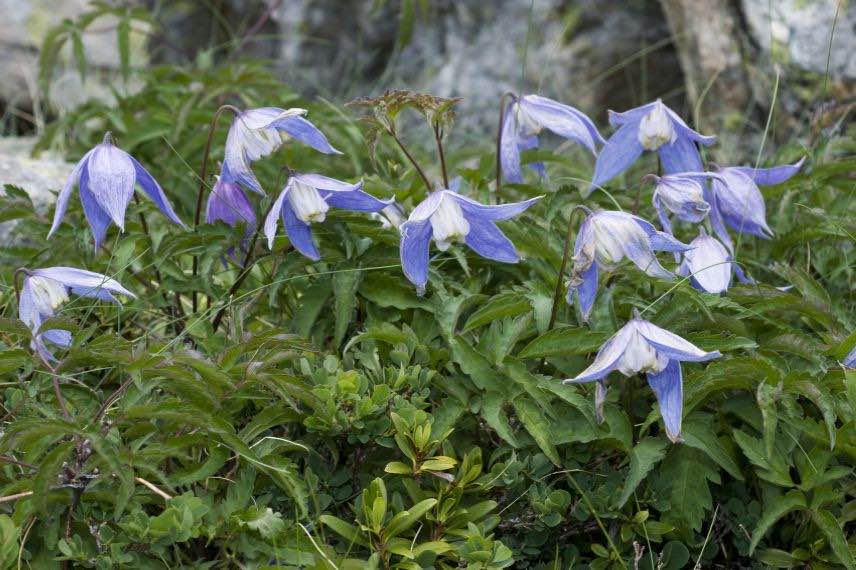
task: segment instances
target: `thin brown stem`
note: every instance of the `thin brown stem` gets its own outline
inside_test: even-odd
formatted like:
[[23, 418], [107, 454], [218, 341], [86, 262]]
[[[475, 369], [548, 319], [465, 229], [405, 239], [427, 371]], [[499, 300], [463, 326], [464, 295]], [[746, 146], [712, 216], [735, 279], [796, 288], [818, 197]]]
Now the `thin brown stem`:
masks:
[[387, 131], [408, 159], [419, 175], [422, 179], [429, 193], [432, 189], [430, 182], [422, 168], [419, 165], [398, 136], [394, 128], [390, 127]]
[[250, 243], [241, 266], [242, 270], [228, 291], [226, 295], [227, 302], [219, 309], [212, 321], [212, 325], [213, 333], [217, 331], [222, 320], [229, 305], [228, 300], [236, 293], [240, 286], [249, 274], [254, 264], [253, 253], [264, 224], [264, 221], [268, 216], [276, 201], [272, 201], [265, 213], [259, 221], [256, 230]]
[[57, 398], [58, 404], [65, 420], [71, 422], [71, 417], [68, 411], [66, 401], [62, 393], [58, 375], [52, 374], [51, 376], [56, 398]]
[[[506, 92], [501, 95], [499, 109], [499, 118], [496, 136], [496, 181], [495, 192], [497, 200], [502, 187], [502, 167], [501, 160], [502, 138], [503, 126], [504, 128], [506, 100], [509, 97], [513, 98], [514, 94], [510, 92]], [[489, 200], [492, 204], [493, 199]]]
[[[201, 213], [204, 194], [206, 184], [207, 170], [210, 152], [214, 136], [220, 116], [224, 111], [228, 110], [238, 117], [240, 110], [231, 105], [222, 105], [215, 113], [210, 124], [208, 136], [204, 150], [202, 163], [200, 171], [200, 183], [198, 191], [194, 217], [194, 231], [197, 229], [201, 219]], [[192, 265], [192, 275], [195, 279], [198, 273], [198, 256], [194, 254]], [[198, 308], [198, 296], [196, 290], [192, 294], [192, 309], [195, 314]]]
[[98, 424], [106, 413], [110, 406], [117, 400], [118, 400], [127, 389], [133, 381], [133, 376], [129, 376], [129, 378], [124, 382], [109, 396], [105, 400], [99, 408], [94, 417], [93, 422], [94, 424]]
[[556, 321], [563, 288], [563, 280], [570, 256], [570, 250], [573, 237], [573, 224], [575, 217], [575, 213], [579, 210], [590, 214], [590, 210], [586, 207], [581, 205], [577, 205], [572, 210], [569, 216], [567, 230], [564, 244], [562, 261], [560, 267], [555, 289], [553, 299], [550, 317], [548, 324], [547, 331], [552, 330]]
[[445, 189], [449, 189], [449, 182], [442, 140], [443, 133], [441, 128], [438, 124], [434, 124], [433, 129], [437, 148], [441, 166], [441, 170]]

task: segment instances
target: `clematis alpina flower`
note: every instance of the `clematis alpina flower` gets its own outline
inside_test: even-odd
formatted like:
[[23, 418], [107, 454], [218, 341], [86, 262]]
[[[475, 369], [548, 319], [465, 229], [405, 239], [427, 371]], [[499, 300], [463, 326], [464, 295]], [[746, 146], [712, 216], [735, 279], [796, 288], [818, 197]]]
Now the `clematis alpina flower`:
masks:
[[681, 118], [659, 100], [621, 113], [610, 112], [610, 124], [619, 128], [608, 140], [598, 156], [592, 181], [589, 191], [604, 184], [630, 167], [644, 151], [654, 151], [658, 153], [663, 170], [667, 174], [686, 172], [698, 172], [704, 170], [696, 143], [710, 145], [715, 141], [715, 137], [702, 135], [688, 127]]
[[137, 185], [149, 196], [168, 219], [183, 227], [183, 222], [179, 219], [159, 184], [137, 160], [114, 145], [111, 133], [107, 131], [102, 142], [84, 155], [76, 165], [58, 196], [53, 223], [48, 235], [49, 239], [58, 228], [65, 214], [70, 196], [74, 187], [78, 186], [84, 213], [92, 231], [96, 251], [101, 246], [111, 221], [124, 231], [125, 211]]
[[704, 228], [700, 227], [700, 234], [689, 244], [693, 249], [684, 252], [679, 272], [682, 276], [689, 276], [692, 287], [714, 294], [724, 293], [730, 285], [733, 272], [742, 283], [752, 283], [751, 279], [747, 278], [738, 264], [734, 262], [732, 256], [722, 243], [714, 237], [707, 234]]
[[688, 172], [661, 176], [652, 175], [646, 176], [656, 183], [652, 199], [653, 204], [658, 213], [663, 230], [670, 234], [673, 233], [668, 213], [674, 214], [677, 219], [693, 223], [699, 223], [707, 216], [710, 210], [710, 206], [705, 197], [706, 192], [705, 187], [707, 183], [706, 178], [718, 176], [716, 174]]
[[583, 319], [587, 321], [596, 298], [599, 268], [610, 270], [614, 268], [626, 257], [649, 276], [672, 280], [675, 275], [661, 266], [654, 253], [655, 251], [682, 252], [691, 248], [667, 233], [656, 230], [652, 224], [634, 215], [617, 211], [597, 211], [588, 215], [581, 225], [575, 242], [572, 273], [566, 300], [571, 305], [577, 297]]
[[310, 224], [323, 222], [330, 207], [353, 211], [378, 212], [391, 204], [393, 200], [381, 200], [363, 191], [363, 181], [353, 184], [337, 180], [318, 174], [293, 174], [273, 205], [264, 223], [264, 232], [268, 239], [269, 247], [272, 248], [277, 226], [277, 217], [282, 216], [286, 232], [294, 248], [304, 255], [314, 260], [320, 259], [320, 254], [313, 240]]
[[852, 369], [856, 369], [856, 347], [854, 347], [848, 355], [843, 359], [842, 364], [846, 367]]
[[64, 348], [70, 347], [72, 334], [66, 330], [56, 329], [40, 330], [42, 323], [55, 315], [58, 308], [69, 299], [70, 294], [102, 300], [118, 304], [120, 302], [113, 296], [115, 292], [135, 299], [135, 295], [126, 289], [115, 280], [99, 273], [67, 267], [54, 267], [32, 270], [21, 270], [25, 275], [19, 301], [19, 319], [26, 324], [33, 334], [31, 346], [47, 364], [57, 360], [47, 347], [45, 341]]
[[218, 178], [208, 197], [206, 209], [206, 223], [211, 224], [217, 221], [221, 221], [233, 227], [240, 223], [246, 224], [245, 234], [251, 234], [256, 225], [256, 216], [255, 211], [246, 194], [240, 186], [227, 180], [225, 175]]
[[782, 183], [796, 174], [800, 170], [805, 158], [794, 164], [768, 168], [734, 167], [725, 167], [717, 170], [717, 176], [713, 181], [712, 191], [709, 201], [712, 207], [710, 216], [713, 229], [727, 247], [732, 248], [732, 241], [726, 230], [726, 225], [739, 233], [746, 233], [768, 239], [774, 234], [766, 223], [764, 199], [757, 185], [773, 185]]
[[[544, 129], [582, 145], [596, 155], [598, 146], [606, 143], [593, 122], [582, 112], [572, 107], [538, 95], [530, 94], [514, 98], [505, 110], [502, 128], [502, 145], [500, 151], [502, 171], [509, 182], [518, 183], [523, 181], [520, 164], [520, 152], [539, 147], [538, 135]], [[545, 173], [543, 164], [538, 163], [531, 165], [542, 177]]]
[[423, 295], [428, 279], [429, 249], [432, 238], [440, 251], [445, 251], [454, 243], [464, 243], [482, 257], [506, 263], [516, 263], [521, 258], [512, 243], [495, 224], [496, 221], [509, 219], [523, 212], [542, 197], [537, 197], [521, 202], [498, 205], [484, 205], [457, 193], [454, 183], [451, 189], [439, 189], [433, 192], [414, 209], [407, 220], [400, 228], [401, 237], [400, 248], [401, 261], [405, 276], [416, 286], [418, 295]]
[[228, 133], [225, 148], [224, 169], [229, 172], [232, 180], [257, 193], [264, 194], [260, 184], [250, 167], [253, 162], [276, 151], [283, 143], [292, 138], [301, 142], [320, 152], [327, 154], [342, 154], [332, 147], [323, 133], [310, 122], [302, 117], [308, 112], [300, 108], [285, 109], [266, 107], [243, 111], [234, 118]]
[[[641, 318], [634, 312], [634, 317], [600, 348], [593, 363], [574, 378], [566, 379], [564, 383], [575, 383], [595, 381], [602, 383], [609, 373], [617, 370], [626, 377], [645, 371], [650, 386], [656, 395], [668, 438], [674, 442], [680, 441], [683, 399], [681, 361], [700, 362], [717, 358], [722, 355], [717, 351], [705, 352], [686, 340]], [[598, 397], [603, 400], [602, 394]]]

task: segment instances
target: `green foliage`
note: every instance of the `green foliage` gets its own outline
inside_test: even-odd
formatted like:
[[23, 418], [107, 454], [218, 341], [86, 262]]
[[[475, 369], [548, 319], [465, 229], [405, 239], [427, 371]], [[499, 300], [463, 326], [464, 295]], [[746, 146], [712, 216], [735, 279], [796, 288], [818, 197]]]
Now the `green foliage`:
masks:
[[[106, 249], [95, 255], [79, 203], [75, 197], [56, 238], [46, 243], [50, 215], [34, 210], [24, 190], [9, 186], [0, 200], [0, 222], [14, 221], [9, 247], [0, 250], [0, 367], [2, 427], [0, 459], [0, 568], [58, 568], [63, 561], [86, 568], [591, 568], [780, 567], [853, 568], [856, 373], [838, 363], [854, 348], [853, 243], [853, 148], [833, 141], [812, 150], [810, 173], [765, 190], [775, 240], [742, 239], [737, 255], [760, 283], [733, 287], [723, 298], [700, 293], [684, 282], [657, 282], [625, 266], [605, 277], [589, 328], [563, 302], [555, 329], [547, 330], [568, 214], [580, 200], [576, 187], [520, 184], [505, 189], [501, 201], [549, 194], [521, 218], [501, 225], [526, 258], [516, 266], [494, 263], [454, 248], [435, 256], [427, 295], [419, 298], [400, 271], [397, 232], [363, 215], [334, 212], [315, 230], [324, 259], [310, 263], [278, 236], [271, 251], [257, 244], [255, 261], [238, 290], [229, 292], [242, 270], [224, 251], [240, 244], [244, 229], [210, 224], [188, 232], [167, 224], [146, 199], [130, 206], [125, 235], [112, 228]], [[108, 130], [157, 177], [184, 220], [192, 220], [207, 125], [219, 105], [309, 107], [311, 118], [347, 156], [331, 158], [292, 144], [252, 166], [270, 195], [275, 192], [283, 165], [349, 180], [364, 176], [368, 192], [412, 206], [426, 195], [420, 177], [390, 137], [365, 140], [357, 118], [335, 104], [302, 101], [256, 63], [238, 61], [198, 68], [156, 68], [140, 75], [142, 90], [108, 105], [92, 102], [51, 122], [39, 148], [62, 147], [76, 160]], [[724, 356], [716, 362], [684, 365], [684, 442], [667, 441], [654, 398], [643, 378], [612, 376], [601, 420], [594, 407], [594, 386], [561, 384], [584, 368], [601, 343], [626, 321], [635, 306], [654, 322]], [[73, 331], [73, 345], [52, 372], [28, 348], [30, 332], [16, 320], [15, 267], [79, 266], [114, 276], [139, 296], [120, 307], [86, 299], [69, 301], [53, 325]], [[371, 101], [374, 124], [401, 137], [422, 165], [432, 163], [436, 133], [449, 126], [454, 100], [397, 91]], [[458, 148], [449, 139], [448, 168], [464, 174], [463, 192], [480, 199], [493, 183], [493, 143]], [[553, 158], [550, 176], [584, 178], [581, 156]], [[430, 125], [412, 133], [394, 121], [404, 107], [423, 113]], [[79, 21], [49, 37], [46, 59], [63, 36], [73, 44]], [[634, 209], [635, 192], [610, 189], [621, 208]], [[616, 207], [604, 193], [587, 200], [591, 207]], [[212, 157], [222, 156], [225, 132], [216, 133]], [[223, 325], [214, 331], [212, 317], [225, 306]], [[793, 159], [802, 150], [782, 148], [780, 159]], [[654, 211], [644, 200], [639, 215], [653, 219]], [[191, 256], [199, 257], [199, 276], [191, 275]], [[195, 291], [201, 302], [194, 314], [189, 297]], [[425, 171], [439, 181], [437, 167]]]

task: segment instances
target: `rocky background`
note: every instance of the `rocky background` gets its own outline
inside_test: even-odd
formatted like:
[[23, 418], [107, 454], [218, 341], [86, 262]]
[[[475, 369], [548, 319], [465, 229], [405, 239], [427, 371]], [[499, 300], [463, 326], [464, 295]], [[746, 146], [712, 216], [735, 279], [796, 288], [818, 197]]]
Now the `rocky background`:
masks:
[[[323, 96], [339, 102], [380, 92], [384, 87], [403, 87], [463, 98], [459, 142], [493, 130], [499, 94], [507, 90], [539, 93], [579, 106], [604, 125], [606, 108], [621, 110], [659, 96], [709, 133], [727, 127], [733, 139], [719, 146], [720, 161], [761, 137], [774, 96], [779, 111], [772, 136], [809, 140], [818, 130], [847, 119], [856, 90], [856, 2], [835, 0], [215, 0], [151, 0], [130, 3], [150, 10], [154, 22], [132, 28], [132, 65], [197, 63], [230, 57], [267, 58], [283, 79], [309, 96]], [[81, 37], [87, 60], [101, 71], [83, 78], [77, 73], [71, 48], [60, 53], [61, 64], [51, 78], [51, 105], [42, 104], [37, 86], [39, 49], [50, 29], [91, 9], [87, 0], [0, 0], [0, 104], [2, 133], [39, 134], [46, 113], [61, 113], [92, 97], [110, 98], [115, 87], [119, 60], [115, 20], [105, 16], [88, 26]], [[28, 161], [28, 143], [17, 141], [0, 144], [3, 157], [0, 182], [28, 183], [7, 177], [18, 157]]]

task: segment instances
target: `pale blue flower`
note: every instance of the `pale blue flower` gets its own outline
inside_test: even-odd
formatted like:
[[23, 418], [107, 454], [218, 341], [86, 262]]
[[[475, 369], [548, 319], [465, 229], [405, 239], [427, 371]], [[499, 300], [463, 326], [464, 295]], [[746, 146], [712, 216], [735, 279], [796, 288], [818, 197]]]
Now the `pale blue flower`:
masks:
[[[539, 147], [538, 136], [542, 130], [546, 129], [562, 137], [582, 145], [594, 154], [597, 154], [597, 146], [606, 143], [593, 122], [582, 112], [572, 107], [538, 95], [531, 94], [513, 98], [505, 110], [502, 128], [502, 145], [500, 151], [502, 171], [509, 182], [518, 183], [523, 181], [520, 163], [520, 152]], [[544, 166], [540, 162], [531, 165], [542, 177], [545, 173]]]
[[690, 282], [694, 288], [714, 294], [725, 293], [730, 285], [733, 272], [742, 283], [752, 283], [751, 279], [747, 278], [738, 264], [734, 262], [731, 253], [715, 237], [708, 235], [704, 228], [700, 227], [698, 236], [690, 243], [691, 249], [683, 253], [683, 260], [678, 271], [681, 275], [690, 277]]
[[294, 248], [304, 255], [314, 260], [320, 259], [320, 254], [313, 239], [310, 224], [323, 222], [330, 207], [353, 211], [370, 212], [379, 212], [391, 204], [393, 200], [380, 200], [362, 190], [363, 181], [352, 184], [334, 179], [318, 174], [293, 174], [273, 205], [264, 223], [264, 233], [268, 240], [269, 247], [273, 247], [279, 216], [283, 221], [286, 232]]
[[707, 197], [711, 205], [710, 220], [715, 233], [728, 248], [732, 249], [733, 245], [725, 226], [739, 233], [746, 233], [768, 240], [773, 234], [766, 221], [764, 198], [758, 186], [780, 184], [795, 175], [800, 170], [805, 158], [794, 164], [769, 168], [731, 167], [720, 168], [716, 171], [717, 177], [713, 178], [712, 190]]
[[408, 219], [400, 228], [401, 237], [400, 248], [402, 266], [406, 277], [416, 286], [418, 295], [423, 295], [428, 279], [429, 249], [432, 238], [440, 251], [445, 251], [454, 243], [464, 243], [482, 257], [506, 263], [517, 263], [520, 257], [515, 247], [494, 222], [509, 219], [523, 212], [542, 197], [537, 197], [521, 202], [498, 205], [484, 205], [457, 193], [454, 183], [451, 189], [440, 189], [433, 192], [413, 210]]
[[610, 112], [610, 124], [619, 128], [608, 140], [598, 155], [591, 185], [589, 191], [604, 184], [629, 168], [644, 151], [653, 151], [658, 153], [664, 173], [698, 172], [703, 170], [703, 165], [696, 143], [710, 145], [715, 141], [715, 137], [702, 135], [688, 127], [681, 118], [659, 100], [622, 113]]
[[85, 154], [76, 165], [58, 196], [53, 223], [48, 235], [48, 239], [56, 232], [65, 214], [70, 196], [75, 186], [78, 186], [84, 213], [93, 234], [95, 249], [99, 248], [105, 237], [107, 229], [112, 222], [124, 232], [125, 213], [137, 184], [149, 196], [168, 219], [179, 225], [184, 226], [158, 183], [137, 160], [114, 145], [111, 134], [107, 132], [102, 143]]
[[634, 215], [617, 211], [597, 211], [588, 215], [581, 225], [575, 242], [572, 273], [566, 300], [572, 305], [576, 296], [583, 319], [587, 321], [594, 303], [597, 291], [599, 269], [612, 270], [626, 257], [649, 276], [670, 280], [675, 276], [663, 267], [655, 257], [654, 251], [683, 252], [690, 248], [665, 232], [658, 231], [652, 224]]
[[677, 219], [692, 223], [699, 223], [707, 216], [710, 210], [710, 204], [705, 200], [707, 182], [707, 178], [716, 177], [716, 174], [701, 172], [688, 172], [660, 176], [652, 175], [647, 176], [656, 183], [652, 198], [652, 202], [657, 212], [663, 230], [673, 235], [669, 214], [674, 215]]
[[58, 329], [40, 330], [43, 322], [55, 316], [57, 309], [73, 295], [98, 299], [118, 304], [119, 302], [112, 294], [116, 293], [133, 298], [136, 296], [115, 280], [99, 273], [67, 267], [54, 267], [32, 270], [22, 270], [25, 275], [19, 301], [19, 318], [31, 331], [33, 335], [31, 346], [47, 364], [57, 360], [44, 342], [47, 341], [54, 345], [64, 348], [71, 346], [71, 333], [66, 330]]
[[253, 162], [276, 151], [286, 141], [293, 138], [320, 152], [327, 154], [342, 154], [332, 147], [323, 133], [302, 116], [308, 112], [300, 108], [285, 109], [266, 107], [243, 111], [234, 118], [227, 136], [223, 169], [229, 173], [230, 179], [257, 193], [264, 194], [260, 184], [250, 166]]
[[[680, 441], [683, 406], [683, 393], [681, 361], [702, 362], [722, 356], [718, 351], [706, 352], [679, 336], [647, 321], [634, 314], [634, 318], [612, 336], [599, 350], [593, 363], [574, 378], [566, 379], [565, 383], [600, 381], [599, 390], [605, 390], [602, 383], [608, 374], [616, 370], [627, 377], [644, 372], [659, 403], [667, 435], [674, 442]], [[598, 397], [602, 402], [605, 396], [602, 392]]]

